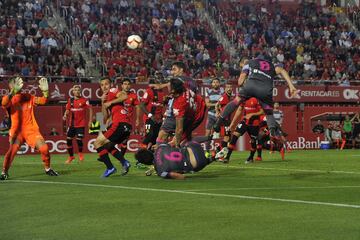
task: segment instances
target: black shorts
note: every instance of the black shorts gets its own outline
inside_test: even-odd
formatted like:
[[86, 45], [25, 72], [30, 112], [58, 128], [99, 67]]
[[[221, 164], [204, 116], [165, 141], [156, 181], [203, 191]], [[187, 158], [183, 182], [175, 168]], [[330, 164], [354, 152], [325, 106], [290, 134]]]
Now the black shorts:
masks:
[[193, 171], [197, 172], [201, 170], [210, 163], [208, 159], [205, 157], [205, 153], [201, 144], [194, 142], [188, 142], [186, 145], [186, 147], [190, 148], [194, 154], [197, 164], [197, 165], [194, 169], [193, 167]]
[[145, 137], [143, 141], [143, 144], [147, 144], [149, 143], [156, 144], [156, 140], [158, 136], [160, 129], [162, 123], [160, 121], [159, 123], [154, 121], [151, 119], [147, 119], [145, 123]]
[[259, 103], [266, 113], [267, 109], [272, 111], [273, 107], [273, 88], [266, 84], [261, 84], [261, 82], [251, 81], [247, 81], [244, 86], [240, 89], [239, 94], [242, 104], [244, 104], [246, 100], [252, 97], [254, 97], [258, 99]]
[[174, 133], [176, 128], [176, 121], [174, 117], [166, 117], [161, 126], [161, 130], [165, 131], [167, 133]]
[[238, 125], [236, 129], [236, 133], [237, 131], [240, 135], [241, 136], [247, 132], [250, 137], [253, 138], [257, 138], [257, 137], [259, 133], [259, 126], [256, 126], [248, 125], [243, 121], [241, 121]]
[[104, 136], [111, 142], [114, 143], [119, 144], [125, 141], [130, 135], [132, 128], [132, 126], [128, 123], [122, 122], [120, 123], [114, 123], [109, 126], [107, 130], [108, 131], [103, 132]]
[[83, 138], [84, 136], [85, 131], [85, 127], [68, 127], [67, 132], [67, 137], [70, 138], [74, 138], [76, 135], [76, 138]]

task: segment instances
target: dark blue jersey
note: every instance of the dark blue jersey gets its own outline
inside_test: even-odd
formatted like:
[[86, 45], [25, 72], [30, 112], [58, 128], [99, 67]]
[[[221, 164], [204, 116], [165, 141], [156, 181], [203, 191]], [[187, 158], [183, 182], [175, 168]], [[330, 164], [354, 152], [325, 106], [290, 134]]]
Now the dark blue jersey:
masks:
[[247, 65], [244, 66], [242, 71], [248, 74], [248, 79], [246, 80], [250, 83], [252, 81], [256, 81], [261, 82], [262, 86], [266, 85], [267, 86], [273, 86], [273, 81], [276, 75], [275, 68], [275, 67], [271, 62], [261, 59], [256, 58], [249, 61]]
[[[199, 143], [191, 142], [180, 148], [171, 147], [171, 146], [167, 144], [160, 144], [154, 154], [154, 164], [157, 175], [164, 178], [168, 178], [170, 172], [184, 173], [195, 172], [199, 171], [211, 162], [205, 157], [204, 151]], [[191, 149], [193, 153], [195, 158], [196, 166], [191, 165], [188, 149]]]
[[190, 163], [187, 150], [186, 148], [178, 148], [172, 147], [167, 144], [160, 144], [155, 152], [154, 157], [154, 164], [157, 175], [164, 178], [168, 177], [169, 172], [173, 172], [184, 173], [189, 172], [193, 170]]

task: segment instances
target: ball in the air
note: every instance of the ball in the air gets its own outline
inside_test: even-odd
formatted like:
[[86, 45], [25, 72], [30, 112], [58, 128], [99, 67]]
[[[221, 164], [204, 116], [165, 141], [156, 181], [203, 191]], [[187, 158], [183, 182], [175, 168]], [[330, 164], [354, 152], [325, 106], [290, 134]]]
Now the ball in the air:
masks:
[[139, 48], [142, 44], [142, 40], [140, 36], [138, 35], [132, 35], [128, 37], [127, 42], [127, 46], [131, 49], [135, 49]]

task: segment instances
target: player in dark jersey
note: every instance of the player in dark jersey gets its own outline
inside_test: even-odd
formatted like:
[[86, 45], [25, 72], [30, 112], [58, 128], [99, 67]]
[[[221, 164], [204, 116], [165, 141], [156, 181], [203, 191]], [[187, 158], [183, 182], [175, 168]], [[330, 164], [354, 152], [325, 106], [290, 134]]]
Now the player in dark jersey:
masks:
[[146, 149], [141, 149], [135, 154], [135, 158], [140, 162], [146, 165], [150, 165], [154, 164], [156, 173], [159, 177], [171, 179], [185, 179], [184, 173], [188, 173], [197, 172], [201, 170], [216, 159], [213, 157], [205, 158], [205, 153], [201, 145], [195, 141], [188, 142], [180, 147], [173, 147], [168, 144], [160, 144], [154, 153]]
[[225, 163], [228, 163], [231, 156], [232, 152], [236, 145], [238, 138], [247, 132], [250, 138], [251, 147], [250, 154], [246, 162], [247, 163], [252, 162], [257, 146], [257, 139], [259, 132], [260, 116], [264, 114], [264, 112], [256, 98], [252, 97], [245, 102], [244, 109], [244, 117], [242, 121], [237, 125], [236, 129], [233, 133], [227, 147], [223, 148], [217, 155], [218, 158], [225, 157], [222, 161]]
[[[223, 111], [223, 109], [232, 99], [233, 98], [232, 93], [232, 85], [229, 83], [228, 82], [225, 86], [225, 92], [221, 97], [217, 103], [215, 107], [216, 111], [216, 118], [220, 117], [221, 111]], [[231, 134], [230, 127], [230, 123], [231, 121], [229, 116], [224, 122], [224, 135], [222, 143], [221, 141], [221, 146], [222, 148], [227, 146], [228, 141], [229, 142]], [[214, 138], [216, 138], [215, 135]]]
[[[208, 89], [205, 93], [205, 101], [208, 111], [205, 134], [206, 136], [210, 136], [212, 133], [214, 123], [215, 125], [216, 119], [216, 111], [215, 107], [222, 95], [222, 91], [220, 89], [220, 81], [218, 78], [214, 78], [211, 82], [211, 89]], [[206, 142], [206, 151], [208, 152], [210, 149], [210, 142]]]
[[238, 80], [238, 84], [241, 88], [238, 96], [226, 106], [220, 117], [214, 127], [214, 131], [219, 131], [220, 126], [223, 124], [225, 118], [233, 112], [240, 106], [242, 107], [245, 101], [251, 97], [256, 97], [259, 101], [264, 111], [267, 116], [267, 120], [271, 136], [275, 138], [276, 128], [276, 122], [273, 116], [273, 81], [276, 75], [279, 74], [286, 80], [290, 90], [291, 96], [293, 96], [297, 93], [297, 89], [294, 86], [286, 70], [279, 66], [274, 66], [266, 57], [259, 55], [259, 56], [247, 62], [243, 61], [244, 65]]
[[[107, 168], [102, 176], [104, 177], [108, 177], [117, 171], [111, 162], [108, 153], [111, 153], [122, 165], [122, 176], [128, 173], [130, 167], [130, 163], [124, 159], [123, 153], [118, 150], [115, 146], [116, 144], [120, 144], [127, 140], [130, 135], [133, 126], [131, 125], [134, 106], [138, 105], [137, 97], [135, 93], [129, 92], [130, 88], [130, 81], [127, 79], [122, 80], [121, 85], [121, 90], [112, 87], [111, 80], [107, 78], [100, 79], [100, 86], [103, 93], [102, 100], [102, 112], [104, 117], [104, 121], [106, 124], [110, 118], [111, 120], [111, 124], [104, 133], [100, 132], [94, 144], [94, 146], [99, 154], [99, 161], [103, 162]], [[140, 112], [137, 108], [137, 114]]]
[[69, 156], [65, 163], [70, 164], [74, 159], [73, 143], [73, 139], [76, 138], [78, 148], [79, 162], [83, 161], [84, 159], [82, 152], [83, 148], [83, 140], [85, 131], [86, 119], [86, 111], [88, 110], [89, 114], [88, 119], [89, 117], [88, 125], [90, 128], [93, 113], [91, 105], [89, 104], [89, 100], [81, 96], [81, 85], [75, 85], [72, 87], [72, 91], [73, 97], [69, 98], [66, 106], [66, 110], [63, 119], [64, 121], [68, 120], [67, 137], [67, 147]]

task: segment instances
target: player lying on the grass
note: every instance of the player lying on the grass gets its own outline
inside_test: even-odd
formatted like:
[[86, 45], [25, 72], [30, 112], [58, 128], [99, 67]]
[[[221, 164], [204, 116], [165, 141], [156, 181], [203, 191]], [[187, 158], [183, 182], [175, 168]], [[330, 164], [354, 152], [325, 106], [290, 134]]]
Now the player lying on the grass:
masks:
[[[94, 143], [94, 146], [99, 154], [98, 160], [106, 165], [106, 169], [102, 177], [108, 177], [116, 172], [117, 170], [113, 165], [108, 155], [110, 152], [122, 165], [122, 175], [126, 175], [128, 172], [131, 164], [125, 159], [123, 153], [118, 150], [115, 146], [117, 144], [121, 144], [129, 138], [132, 128], [132, 115], [134, 110], [134, 106], [136, 106], [137, 120], [139, 115], [140, 111], [137, 105], [139, 104], [136, 93], [130, 92], [130, 79], [125, 79], [121, 81], [121, 91], [117, 88], [112, 88], [112, 84], [110, 78], [104, 78], [100, 80], [100, 87], [103, 93], [102, 100], [102, 110], [105, 124], [111, 117], [111, 124], [104, 133], [100, 132]], [[136, 121], [136, 125], [138, 125], [138, 121]]]
[[4, 159], [2, 172], [0, 176], [0, 180], [6, 180], [9, 176], [8, 172], [16, 154], [22, 144], [26, 142], [30, 147], [35, 148], [40, 152], [43, 163], [44, 163], [45, 173], [50, 176], [58, 176], [58, 173], [50, 168], [50, 159], [49, 148], [40, 132], [39, 127], [36, 121], [34, 113], [34, 106], [46, 104], [48, 96], [48, 83], [46, 78], [42, 77], [39, 81], [39, 87], [43, 93], [43, 97], [38, 97], [25, 93], [20, 92], [23, 86], [23, 80], [19, 77], [15, 77], [9, 80], [9, 94], [2, 97], [2, 105], [9, 113], [11, 120], [11, 125], [9, 133], [9, 139], [10, 145]]
[[[148, 165], [154, 165], [157, 175], [163, 178], [176, 179], [185, 179], [184, 173], [188, 173], [197, 172], [201, 170], [215, 160], [214, 156], [207, 158], [204, 151], [200, 143], [193, 141], [189, 141], [191, 142], [187, 142], [180, 147], [173, 147], [168, 144], [160, 144], [154, 153], [146, 149], [140, 149], [135, 155], [136, 160], [143, 164]], [[209, 140], [209, 137], [203, 137], [204, 139]]]

